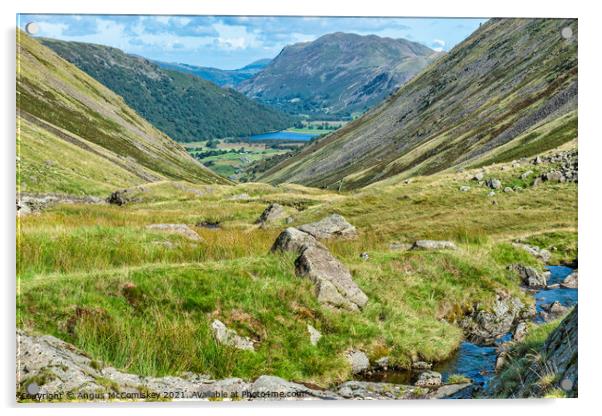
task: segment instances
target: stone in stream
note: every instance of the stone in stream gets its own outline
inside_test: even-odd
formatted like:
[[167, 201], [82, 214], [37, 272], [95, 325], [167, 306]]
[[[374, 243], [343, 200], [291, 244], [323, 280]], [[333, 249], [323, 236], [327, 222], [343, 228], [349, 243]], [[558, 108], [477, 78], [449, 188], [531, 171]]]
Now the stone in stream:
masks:
[[527, 333], [528, 327], [526, 322], [520, 322], [516, 327], [513, 334], [513, 340], [516, 341], [521, 341], [526, 337]]
[[522, 281], [527, 287], [532, 288], [545, 288], [547, 284], [547, 280], [550, 275], [550, 271], [541, 272], [531, 266], [527, 266], [519, 264], [516, 264], [509, 266], [509, 270], [511, 270], [518, 274]]
[[569, 288], [574, 289], [578, 288], [578, 272], [579, 271], [575, 270], [560, 283], [560, 286], [564, 288]]
[[442, 383], [442, 377], [440, 373], [433, 371], [425, 371], [419, 374], [418, 379], [415, 384], [416, 386], [421, 387], [439, 387]]
[[345, 218], [337, 214], [333, 214], [319, 221], [312, 223], [301, 225], [298, 229], [309, 234], [318, 239], [332, 239], [336, 238], [345, 239], [352, 239], [357, 237], [357, 232], [356, 228], [345, 220]]
[[250, 339], [239, 336], [234, 330], [227, 328], [224, 323], [216, 319], [212, 322], [211, 327], [215, 338], [218, 343], [236, 348], [241, 350], [254, 351], [253, 343]]
[[311, 325], [308, 324], [307, 327], [310, 337], [310, 343], [315, 346], [317, 345], [319, 341], [322, 337], [322, 334], [315, 328]]
[[284, 217], [286, 213], [282, 205], [276, 203], [272, 203], [265, 209], [258, 219], [256, 223], [263, 225], [276, 221]]
[[413, 244], [412, 249], [415, 250], [438, 250], [447, 249], [456, 250], [457, 246], [453, 242], [449, 241], [431, 240], [418, 240]]
[[569, 310], [569, 308], [563, 305], [558, 301], [552, 302], [554, 303], [541, 305], [543, 310], [541, 314], [545, 321], [551, 321], [559, 318], [566, 314]]
[[412, 369], [417, 370], [430, 370], [432, 366], [432, 364], [424, 361], [416, 361], [412, 363]]
[[352, 374], [358, 374], [363, 372], [369, 369], [370, 365], [369, 359], [365, 353], [361, 351], [355, 350], [351, 350], [346, 353], [345, 356], [347, 360], [351, 367]]
[[193, 230], [189, 226], [185, 224], [151, 224], [146, 227], [147, 229], [155, 231], [160, 231], [173, 234], [178, 234], [183, 236], [190, 240], [195, 241], [201, 241], [201, 237]]
[[347, 268], [326, 250], [317, 246], [311, 246], [304, 249], [302, 253], [295, 262], [295, 269], [298, 276], [305, 277], [311, 280], [315, 284], [318, 300], [322, 303], [332, 307], [346, 309], [352, 311], [357, 311], [365, 305], [368, 299], [364, 293], [353, 280], [351, 275]]

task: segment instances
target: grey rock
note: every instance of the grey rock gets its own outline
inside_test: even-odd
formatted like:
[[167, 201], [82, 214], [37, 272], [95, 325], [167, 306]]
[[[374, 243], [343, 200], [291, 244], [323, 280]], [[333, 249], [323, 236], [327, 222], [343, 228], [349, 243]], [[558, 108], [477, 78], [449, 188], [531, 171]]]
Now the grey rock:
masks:
[[322, 303], [337, 308], [341, 308], [353, 311], [357, 311], [365, 305], [368, 299], [364, 293], [353, 280], [349, 271], [333, 256], [325, 249], [315, 246], [311, 246], [304, 249], [302, 253], [295, 262], [296, 272], [298, 276], [305, 277], [311, 280], [315, 284], [318, 300]]
[[482, 172], [478, 172], [473, 176], [472, 180], [477, 181], [482, 181], [484, 177], [484, 173]]
[[272, 252], [283, 251], [293, 252], [300, 255], [306, 248], [313, 247], [319, 247], [325, 250], [327, 249], [312, 236], [293, 227], [288, 227], [276, 239], [271, 249]]
[[578, 288], [578, 272], [576, 269], [575, 271], [565, 278], [560, 285], [561, 287], [568, 288]]
[[492, 197], [496, 195], [497, 194], [493, 191], [490, 191], [488, 194], [489, 197]]
[[468, 186], [462, 186], [458, 189], [462, 192], [466, 192], [470, 191], [470, 187]]
[[534, 181], [532, 187], [535, 188], [537, 187], [542, 183], [542, 179], [540, 177], [536, 177]]
[[225, 324], [218, 320], [214, 320], [211, 325], [212, 330], [215, 338], [218, 343], [236, 348], [241, 350], [254, 351], [254, 347], [253, 343], [250, 339], [239, 336], [234, 330], [227, 328]]
[[368, 253], [367, 252], [363, 252], [360, 254], [360, 258], [365, 261], [369, 260], [369, 258], [370, 258]]
[[346, 353], [345, 356], [348, 362], [351, 366], [352, 374], [358, 374], [363, 372], [369, 369], [370, 365], [369, 359], [365, 353], [361, 351], [355, 350], [351, 350]]
[[389, 249], [392, 250], [397, 250], [406, 251], [411, 249], [412, 248], [412, 244], [407, 243], [393, 242], [389, 244]]
[[500, 189], [502, 185], [501, 181], [497, 179], [488, 179], [486, 182], [487, 187], [491, 188], [492, 189]]
[[521, 341], [526, 337], [528, 328], [526, 322], [520, 322], [516, 327], [513, 334], [513, 340], [516, 341]]
[[415, 250], [440, 250], [447, 249], [456, 250], [457, 247], [454, 242], [442, 240], [418, 240], [413, 244], [412, 249]]
[[551, 253], [547, 250], [539, 247], [526, 244], [518, 242], [515, 242], [511, 244], [516, 247], [526, 251], [530, 254], [540, 259], [545, 263], [549, 261], [551, 257]]
[[522, 281], [527, 287], [532, 288], [545, 288], [547, 284], [547, 280], [551, 272], [541, 272], [531, 266], [527, 266], [519, 264], [515, 264], [510, 266], [508, 268], [518, 274]]
[[357, 232], [356, 228], [345, 220], [345, 218], [337, 214], [333, 214], [317, 222], [301, 225], [298, 229], [309, 234], [318, 239], [332, 239], [336, 238], [345, 239], [352, 239], [357, 237]]
[[390, 358], [387, 356], [383, 356], [376, 360], [375, 363], [374, 367], [379, 370], [387, 370], [389, 367]]
[[272, 203], [262, 213], [257, 221], [258, 224], [265, 224], [273, 222], [278, 220], [284, 217], [286, 213], [282, 205], [276, 203]]
[[250, 195], [246, 193], [242, 193], [240, 194], [234, 195], [228, 199], [231, 201], [241, 201], [248, 200], [252, 199]]
[[432, 364], [424, 361], [416, 361], [412, 363], [412, 369], [417, 370], [429, 370], [432, 368]]
[[311, 325], [308, 324], [307, 327], [310, 337], [310, 341], [313, 346], [317, 345], [319, 341], [322, 337], [322, 334], [316, 329]]
[[532, 170], [527, 170], [527, 171], [521, 174], [520, 177], [521, 179], [525, 180], [534, 173], [533, 172]]
[[425, 371], [419, 374], [418, 379], [415, 384], [416, 386], [421, 387], [439, 387], [442, 383], [442, 377], [440, 373], [433, 371]]
[[553, 171], [545, 173], [541, 176], [544, 181], [555, 182], [564, 182], [567, 180], [566, 179], [562, 173], [563, 172], [557, 171]]
[[510, 187], [505, 187], [504, 190], [505, 194], [506, 193], [514, 192], [514, 190]]
[[430, 399], [435, 399], [456, 398], [458, 394], [462, 394], [457, 398], [473, 398], [470, 391], [467, 395], [463, 395], [463, 391], [469, 389], [472, 385], [472, 383], [457, 383], [459, 384], [443, 385], [436, 389], [429, 392], [426, 397]]
[[159, 231], [174, 234], [178, 234], [183, 236], [190, 240], [195, 241], [200, 241], [202, 240], [200, 236], [186, 224], [151, 224], [146, 227], [147, 229], [155, 231]]

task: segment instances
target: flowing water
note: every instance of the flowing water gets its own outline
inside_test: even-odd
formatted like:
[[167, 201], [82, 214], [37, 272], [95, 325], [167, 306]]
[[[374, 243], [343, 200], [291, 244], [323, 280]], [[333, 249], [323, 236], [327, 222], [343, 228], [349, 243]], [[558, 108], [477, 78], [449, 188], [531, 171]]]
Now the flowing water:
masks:
[[[444, 383], [453, 374], [461, 374], [471, 379], [474, 384], [487, 388], [489, 382], [495, 373], [495, 366], [497, 355], [497, 345], [510, 341], [513, 335], [509, 333], [497, 340], [495, 346], [487, 346], [479, 345], [466, 341], [462, 342], [456, 353], [449, 360], [433, 365], [433, 370], [441, 373]], [[539, 314], [542, 310], [542, 305], [548, 304], [558, 300], [563, 306], [571, 307], [578, 303], [578, 289], [557, 288], [555, 289], [543, 289], [534, 293], [537, 313], [535, 322], [542, 322]], [[368, 381], [402, 384], [413, 384], [421, 371], [383, 371], [375, 372], [361, 379]], [[551, 273], [547, 284], [551, 285], [562, 282], [574, 269], [564, 266], [548, 266], [547, 268]]]

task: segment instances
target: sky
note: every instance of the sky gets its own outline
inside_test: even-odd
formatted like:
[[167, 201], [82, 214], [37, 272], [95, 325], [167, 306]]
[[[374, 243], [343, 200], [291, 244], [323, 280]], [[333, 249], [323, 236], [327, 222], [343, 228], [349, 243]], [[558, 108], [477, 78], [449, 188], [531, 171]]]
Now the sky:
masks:
[[36, 23], [38, 30], [35, 36], [101, 44], [115, 47], [127, 52], [155, 60], [228, 69], [240, 68], [258, 59], [275, 57], [286, 45], [314, 40], [325, 34], [335, 32], [345, 32], [363, 35], [372, 34], [384, 37], [403, 38], [421, 43], [436, 50], [448, 51], [472, 33], [486, 19], [422, 18], [397, 18], [299, 17], [189, 16], [125, 15], [38, 15], [20, 14], [18, 18], [18, 25], [22, 30], [30, 22]]

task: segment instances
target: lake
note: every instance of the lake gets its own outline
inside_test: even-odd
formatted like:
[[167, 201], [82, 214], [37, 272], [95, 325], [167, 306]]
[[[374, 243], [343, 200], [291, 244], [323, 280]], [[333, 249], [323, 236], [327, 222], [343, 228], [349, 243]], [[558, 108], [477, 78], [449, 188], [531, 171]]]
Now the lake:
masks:
[[304, 141], [308, 141], [319, 134], [298, 133], [294, 132], [282, 131], [267, 133], [250, 136], [249, 138], [251, 141], [274, 140]]

